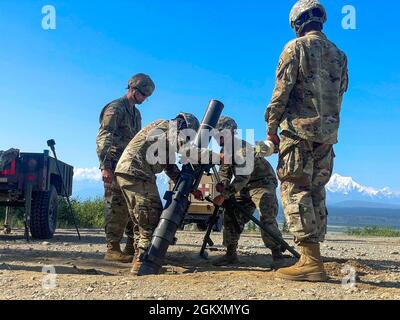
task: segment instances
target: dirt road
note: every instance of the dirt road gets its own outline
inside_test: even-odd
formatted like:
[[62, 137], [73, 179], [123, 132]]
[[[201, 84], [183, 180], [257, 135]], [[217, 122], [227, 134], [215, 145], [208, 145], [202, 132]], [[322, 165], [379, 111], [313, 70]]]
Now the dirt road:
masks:
[[[206, 261], [198, 257], [203, 233], [185, 231], [178, 234], [178, 242], [176, 246], [172, 246], [167, 256], [164, 274], [158, 276], [134, 277], [129, 274], [130, 265], [105, 262], [103, 258], [105, 248], [103, 230], [82, 230], [82, 241], [78, 241], [72, 230], [60, 230], [50, 242], [35, 241], [28, 244], [23, 240], [21, 231], [16, 231], [10, 236], [0, 235], [0, 299], [150, 299], [154, 300], [179, 299], [297, 299], [360, 299], [364, 300], [389, 299], [400, 299], [400, 238], [357, 238], [339, 234], [329, 234], [321, 249], [326, 261], [325, 265], [331, 279], [328, 283], [298, 283], [275, 279], [268, 250], [264, 248], [259, 234], [247, 234], [242, 236], [240, 250], [240, 263], [237, 267], [219, 268], [211, 266], [211, 261], [217, 256], [223, 254], [223, 247], [218, 245], [218, 251], [210, 252], [210, 260]], [[222, 242], [221, 234], [214, 233], [213, 239], [217, 245]], [[356, 283], [352, 287], [350, 279], [355, 271]], [[55, 276], [44, 273], [46, 270], [55, 271]], [[290, 237], [285, 237], [291, 244]]]

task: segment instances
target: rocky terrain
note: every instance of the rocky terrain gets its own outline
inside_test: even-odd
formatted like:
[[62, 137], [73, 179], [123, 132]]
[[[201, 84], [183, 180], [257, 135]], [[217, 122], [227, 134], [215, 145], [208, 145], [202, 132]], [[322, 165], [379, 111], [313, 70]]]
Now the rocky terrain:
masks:
[[[206, 299], [216, 300], [227, 299], [233, 300], [266, 299], [308, 299], [312, 300], [327, 299], [355, 299], [359, 300], [400, 299], [400, 238], [362, 238], [352, 237], [341, 234], [329, 234], [321, 249], [325, 259], [325, 266], [330, 277], [328, 283], [298, 283], [275, 279], [274, 272], [271, 268], [271, 258], [268, 250], [264, 248], [259, 233], [242, 235], [240, 250], [240, 264], [234, 267], [218, 268], [212, 266], [211, 261], [217, 256], [223, 254], [223, 247], [217, 245], [215, 250], [209, 253], [209, 260], [202, 260], [198, 255], [204, 233], [189, 231], [178, 232], [178, 243], [169, 250], [162, 276], [135, 277], [129, 274], [130, 265], [106, 262], [103, 258], [105, 248], [103, 230], [83, 230], [80, 242], [72, 230], [60, 230], [53, 239], [47, 242], [37, 241], [26, 243], [22, 236], [22, 231], [18, 230], [9, 235], [0, 235], [0, 299], [140, 299], [153, 300]], [[215, 233], [211, 236], [216, 244], [222, 243], [222, 234]], [[286, 240], [292, 244], [290, 236], [285, 236]]]

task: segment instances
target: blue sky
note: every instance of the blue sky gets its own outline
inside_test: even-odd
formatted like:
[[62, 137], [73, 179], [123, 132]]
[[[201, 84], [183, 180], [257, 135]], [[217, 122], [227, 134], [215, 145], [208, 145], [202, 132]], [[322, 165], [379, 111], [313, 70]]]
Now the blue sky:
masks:
[[[25, 151], [40, 151], [45, 148], [47, 138], [56, 138], [59, 157], [79, 168], [98, 166], [95, 148], [99, 112], [106, 103], [124, 94], [127, 79], [135, 73], [144, 72], [151, 75], [157, 86], [156, 92], [141, 108], [144, 123], [161, 118], [171, 118], [180, 111], [192, 112], [201, 118], [210, 98], [220, 99], [225, 105], [225, 113], [235, 117], [242, 128], [255, 128], [257, 139], [265, 139], [264, 111], [273, 91], [275, 70], [282, 47], [295, 36], [288, 24], [288, 14], [295, 1], [210, 1], [206, 0], [136, 1], [22, 1], [0, 0], [0, 119], [1, 149], [17, 147]], [[336, 148], [335, 172], [352, 177], [360, 183], [379, 188], [387, 186], [400, 192], [399, 165], [400, 150], [398, 140], [400, 128], [400, 75], [398, 21], [399, 1], [385, 1], [385, 8], [375, 8], [373, 2], [357, 0], [324, 0], [329, 14], [325, 32], [349, 57], [350, 87], [344, 101], [339, 143]], [[41, 28], [41, 8], [49, 3], [57, 9], [57, 29], [46, 31]], [[342, 6], [352, 4], [357, 10], [357, 30], [344, 30], [341, 26]], [[275, 166], [276, 157], [270, 160]]]

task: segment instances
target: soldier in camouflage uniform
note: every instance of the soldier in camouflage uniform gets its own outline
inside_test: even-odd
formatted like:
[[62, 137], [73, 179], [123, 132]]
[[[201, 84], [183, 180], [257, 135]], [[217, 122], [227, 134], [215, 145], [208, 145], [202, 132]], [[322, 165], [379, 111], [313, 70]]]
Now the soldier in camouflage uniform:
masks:
[[[144, 74], [137, 74], [128, 81], [128, 92], [125, 96], [110, 103], [103, 108], [100, 117], [100, 128], [96, 139], [97, 145], [97, 152], [100, 162], [105, 190], [105, 229], [107, 245], [107, 251], [104, 259], [111, 261], [128, 262], [132, 261], [134, 253], [133, 238], [133, 233], [137, 232], [137, 228], [130, 219], [128, 210], [122, 194], [116, 183], [114, 171], [117, 163], [125, 148], [131, 140], [141, 129], [141, 115], [139, 111], [135, 106], [141, 104], [153, 93], [155, 86], [150, 77]], [[120, 244], [123, 237], [124, 228], [128, 239], [125, 249], [121, 253]]]
[[[268, 126], [268, 139], [279, 146], [279, 160], [277, 172], [281, 183], [281, 195], [288, 226], [301, 250], [301, 259], [293, 267], [277, 270], [277, 277], [300, 281], [323, 281], [327, 279], [320, 252], [320, 242], [324, 241], [327, 227], [327, 211], [325, 201], [325, 186], [329, 181], [332, 173], [334, 156], [333, 145], [337, 143], [342, 99], [348, 87], [347, 57], [322, 33], [323, 25], [326, 21], [326, 11], [318, 0], [301, 0], [295, 4], [290, 14], [290, 22], [298, 37], [286, 45], [280, 58], [276, 76], [276, 84], [272, 99], [264, 115]], [[280, 139], [276, 134], [280, 127]]]
[[[191, 129], [197, 131], [199, 127], [199, 123], [196, 117], [187, 113], [181, 113], [174, 119], [170, 121], [166, 120], [158, 120], [153, 122], [141, 130], [130, 142], [123, 153], [116, 167], [117, 182], [122, 191], [128, 207], [131, 218], [138, 227], [138, 234], [135, 233], [135, 245], [138, 249], [135, 255], [131, 272], [136, 275], [143, 260], [145, 254], [151, 243], [152, 235], [157, 226], [163, 209], [160, 197], [156, 183], [156, 174], [160, 173], [164, 171], [172, 181], [176, 182], [179, 177], [180, 171], [176, 164], [175, 152], [170, 153], [169, 150], [173, 150], [174, 146], [178, 138], [179, 132], [184, 129]], [[157, 160], [152, 164], [153, 159], [149, 159], [149, 150], [154, 144], [156, 140], [159, 145], [165, 145], [166, 149], [165, 158], [165, 162], [161, 163]], [[201, 198], [201, 192], [194, 192], [195, 198]], [[157, 155], [161, 154], [157, 149]], [[171, 129], [176, 127], [176, 131]]]
[[[276, 189], [278, 184], [275, 172], [272, 167], [266, 159], [256, 155], [254, 159], [254, 167], [251, 174], [245, 175], [235, 173], [239, 165], [232, 161], [233, 164], [225, 164], [221, 165], [219, 173], [224, 189], [221, 195], [215, 198], [216, 204], [221, 204], [232, 196], [234, 196], [238, 204], [252, 215], [257, 207], [261, 216], [261, 222], [265, 225], [278, 236], [281, 236], [276, 219], [278, 212], [278, 203], [276, 195]], [[223, 237], [224, 244], [227, 248], [227, 254], [217, 259], [213, 264], [219, 266], [223, 266], [236, 263], [238, 262], [237, 253], [238, 242], [245, 225], [250, 220], [237, 209], [229, 205], [229, 200], [225, 204], [224, 226]], [[282, 263], [283, 258], [280, 246], [275, 243], [263, 230], [261, 234], [264, 243], [267, 248], [271, 249], [274, 265], [278, 266]], [[226, 130], [233, 137], [237, 126], [236, 122], [231, 118], [225, 116], [220, 118], [217, 128], [220, 132]], [[235, 151], [245, 158], [245, 152], [254, 152], [254, 148], [244, 141], [242, 141], [242, 149]], [[225, 144], [224, 137], [220, 137], [220, 143], [222, 147]], [[245, 165], [244, 161], [241, 166]]]

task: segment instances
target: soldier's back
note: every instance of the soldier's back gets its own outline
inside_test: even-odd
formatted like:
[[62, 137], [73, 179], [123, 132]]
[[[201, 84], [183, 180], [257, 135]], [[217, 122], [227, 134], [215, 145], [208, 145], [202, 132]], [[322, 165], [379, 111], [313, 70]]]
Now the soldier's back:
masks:
[[157, 143], [157, 136], [163, 135], [168, 129], [168, 121], [164, 120], [156, 120], [145, 127], [131, 140], [125, 149], [116, 167], [116, 173], [125, 174], [139, 177], [145, 180], [153, 180], [153, 171], [148, 162], [148, 159], [146, 159], [148, 147], [153, 143]]
[[312, 31], [301, 37], [294, 40], [291, 44], [296, 51], [298, 62], [298, 74], [297, 81], [293, 88], [290, 99], [286, 116], [288, 123], [284, 124], [282, 129], [287, 129], [302, 138], [316, 142], [323, 143], [333, 144], [337, 143], [337, 136], [340, 120], [340, 113], [343, 93], [347, 90], [347, 57], [342, 51], [321, 32], [316, 31]]

